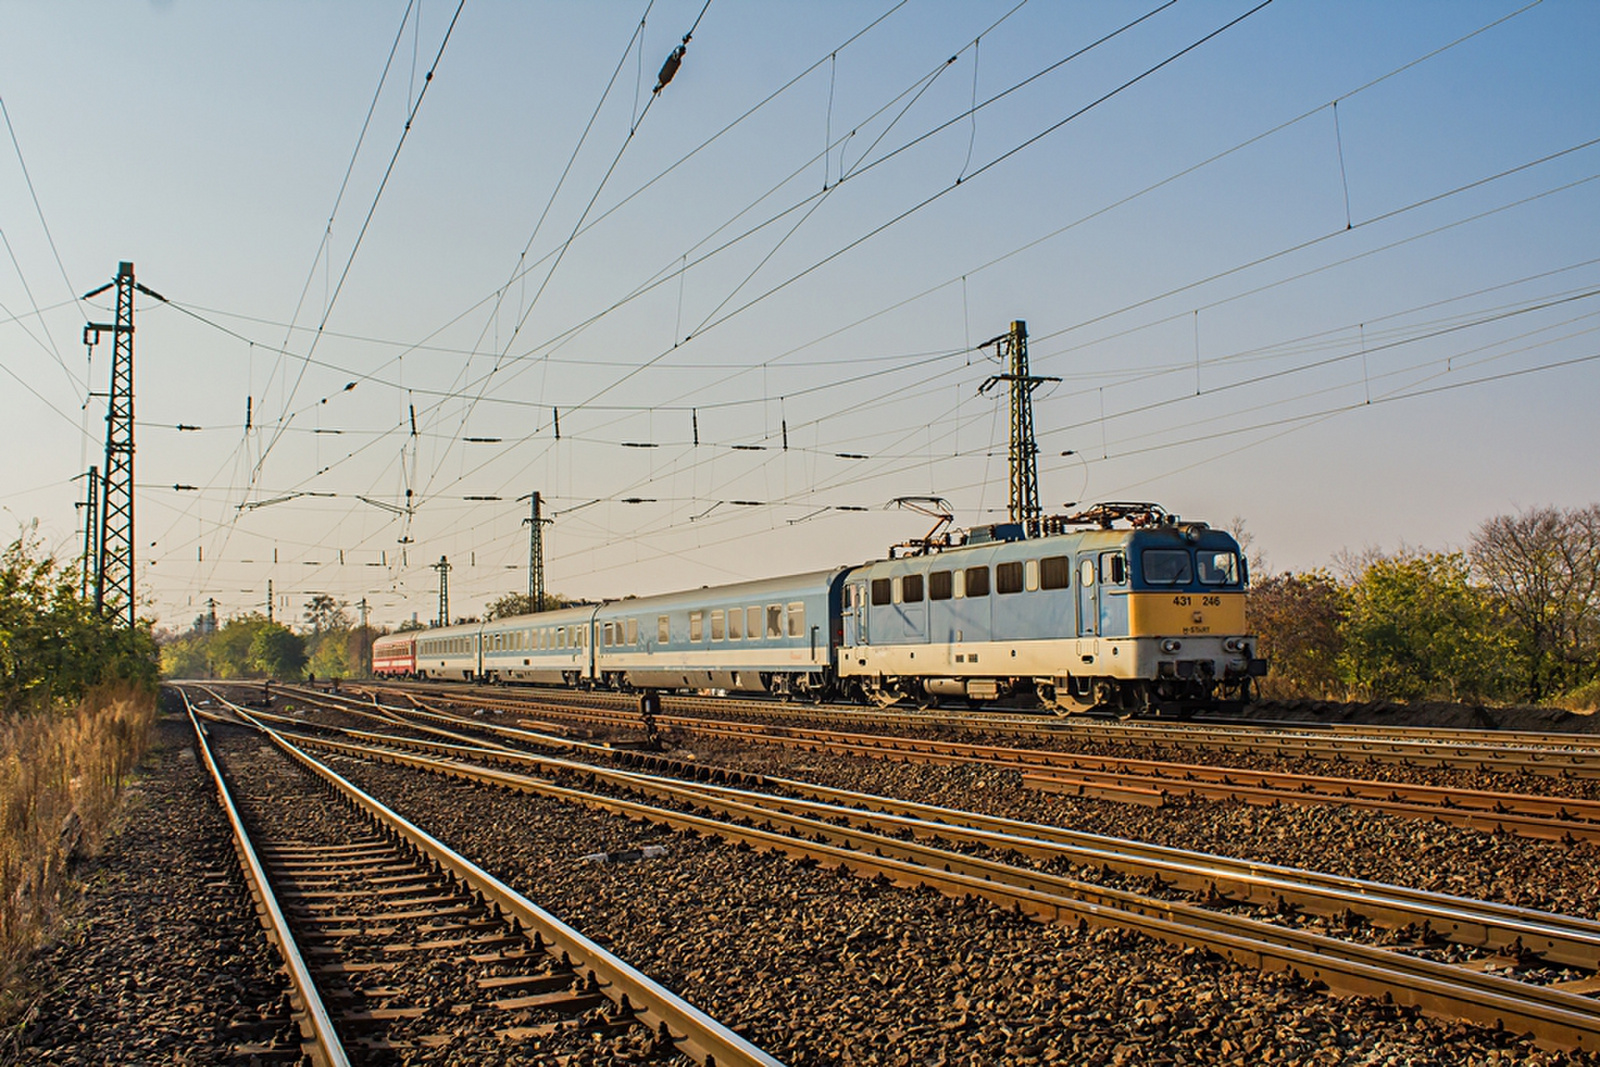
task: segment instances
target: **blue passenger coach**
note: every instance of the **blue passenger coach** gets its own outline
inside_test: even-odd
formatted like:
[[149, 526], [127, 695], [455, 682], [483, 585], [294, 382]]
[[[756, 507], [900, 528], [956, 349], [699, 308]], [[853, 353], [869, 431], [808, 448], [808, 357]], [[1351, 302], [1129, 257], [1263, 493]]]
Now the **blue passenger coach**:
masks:
[[575, 686], [592, 677], [592, 646], [590, 637], [597, 606], [589, 605], [555, 610], [536, 614], [498, 619], [481, 624], [482, 659], [478, 677], [487, 682], [527, 682]]
[[786, 694], [820, 693], [830, 685], [844, 567], [836, 569], [661, 595], [606, 602], [595, 615], [597, 683], [607, 686], [707, 689]]

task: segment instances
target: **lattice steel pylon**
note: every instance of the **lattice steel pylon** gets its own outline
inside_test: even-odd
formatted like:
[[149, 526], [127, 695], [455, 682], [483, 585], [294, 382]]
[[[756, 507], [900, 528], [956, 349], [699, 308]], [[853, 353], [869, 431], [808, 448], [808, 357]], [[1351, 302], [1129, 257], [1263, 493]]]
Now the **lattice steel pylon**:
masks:
[[542, 534], [542, 527], [553, 520], [541, 517], [541, 494], [536, 491], [531, 494], [531, 515], [523, 522], [530, 526], [528, 576], [528, 596], [535, 612], [543, 612], [546, 607], [546, 591]]
[[1037, 462], [1038, 447], [1034, 435], [1031, 395], [1036, 386], [1045, 382], [1060, 381], [1058, 377], [1031, 376], [1028, 367], [1026, 322], [1019, 320], [1012, 322], [1009, 332], [985, 342], [980, 348], [995, 346], [997, 356], [1003, 359], [1009, 356], [1009, 372], [991, 376], [978, 388], [981, 395], [1000, 382], [1010, 382], [1010, 423], [1008, 508], [1010, 520], [1015, 523], [1036, 524], [1042, 513], [1039, 498]]
[[442, 627], [449, 624], [449, 574], [451, 570], [451, 566], [446, 557], [442, 555], [438, 563], [430, 566], [439, 573], [439, 601], [437, 625]]
[[134, 290], [140, 291], [159, 300], [164, 298], [135, 282], [133, 264], [123, 260], [113, 281], [84, 295], [86, 300], [116, 286], [116, 320], [113, 324], [93, 323], [85, 324], [84, 343], [92, 346], [103, 332], [112, 332], [114, 342], [108, 401], [107, 426], [95, 569], [95, 605], [98, 612], [113, 610], [124, 616], [130, 628], [136, 625], [138, 608], [135, 593], [134, 513], [134, 401], [133, 374]]

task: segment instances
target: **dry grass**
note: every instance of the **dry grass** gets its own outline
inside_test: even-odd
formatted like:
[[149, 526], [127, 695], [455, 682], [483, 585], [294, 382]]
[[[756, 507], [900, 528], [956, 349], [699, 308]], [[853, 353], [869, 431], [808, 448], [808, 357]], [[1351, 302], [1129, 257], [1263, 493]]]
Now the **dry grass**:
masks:
[[10, 1014], [20, 968], [57, 920], [72, 860], [97, 848], [115, 810], [125, 782], [147, 746], [155, 718], [155, 695], [131, 685], [92, 691], [76, 709], [24, 717], [0, 724], [0, 1018]]

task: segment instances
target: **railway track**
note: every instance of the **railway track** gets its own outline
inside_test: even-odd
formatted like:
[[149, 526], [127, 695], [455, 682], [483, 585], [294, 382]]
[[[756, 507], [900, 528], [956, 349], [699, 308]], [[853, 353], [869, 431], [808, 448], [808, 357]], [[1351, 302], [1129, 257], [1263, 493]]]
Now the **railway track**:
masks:
[[[509, 1052], [576, 1056], [602, 1041], [624, 1059], [773, 1066], [779, 1062], [540, 908], [483, 869], [395, 813], [243, 707], [228, 705], [240, 727], [195, 709], [184, 692], [199, 749], [236, 834], [236, 846], [269, 935], [283, 955], [309, 1057], [319, 1064], [337, 1065], [375, 1056], [447, 1062], [498, 1059]], [[249, 788], [236, 799], [227, 778], [244, 778]]]
[[[1331, 759], [1376, 759], [1389, 754], [1401, 761], [1434, 748], [1454, 759], [1449, 750], [1463, 749], [1468, 760], [1481, 758], [1478, 749], [1524, 749], [1539, 753], [1568, 750], [1580, 756], [1600, 755], [1600, 733], [1416, 727], [1305, 721], [1202, 717], [1182, 722], [1157, 718], [1112, 719], [1058, 716], [1042, 711], [1008, 711], [991, 709], [867, 708], [852, 704], [817, 704], [754, 698], [663, 695], [665, 707], [703, 713], [789, 721], [801, 720], [884, 729], [932, 729], [1045, 737], [1081, 737], [1109, 743], [1148, 744], [1263, 752], [1307, 750]], [[575, 691], [549, 687], [514, 687], [545, 706], [635, 708], [637, 695], [603, 690]], [[467, 695], [476, 700], [505, 696], [508, 688], [455, 683], [382, 681], [375, 687], [422, 693]]]
[[[972, 763], [1020, 771], [1028, 788], [1160, 807], [1176, 796], [1193, 796], [1258, 804], [1337, 805], [1544, 840], [1600, 842], [1600, 801], [1530, 794], [1410, 784], [1346, 777], [1314, 776], [1158, 760], [1128, 758], [796, 727], [779, 727], [663, 715], [657, 722], [694, 734], [840, 754], [923, 762]], [[638, 730], [638, 715], [601, 709], [576, 721], [615, 729]], [[515, 713], [522, 705], [513, 698], [474, 699], [475, 704]], [[530, 713], [555, 720], [564, 717], [539, 704]], [[531, 725], [542, 731], [557, 730], [559, 724], [534, 720]]]
[[[975, 896], [1055, 922], [1129, 928], [1172, 943], [1197, 946], [1263, 969], [1289, 969], [1338, 991], [1387, 997], [1440, 1014], [1531, 1033], [1553, 1047], [1593, 1049], [1600, 1030], [1600, 1006], [1583, 994], [1600, 988], [1592, 973], [1600, 956], [1600, 924], [1586, 920], [1157, 848], [777, 779], [757, 782], [781, 795], [693, 782], [536, 754], [459, 733], [447, 741], [445, 727], [433, 726], [435, 738], [379, 737], [368, 731], [303, 741], [354, 758], [371, 759], [541, 795], [851, 870], [860, 875], [935, 888], [950, 896]], [[1054, 872], [1061, 870], [1112, 870], [1164, 889], [1160, 894], [1095, 883]], [[1444, 942], [1478, 949], [1462, 967], [1423, 957]], [[1405, 933], [1382, 943], [1359, 932], [1369, 927]], [[1272, 910], [1278, 922], [1238, 913], [1239, 908]], [[995, 858], [1014, 854], [1041, 861], [1032, 868]], [[1519, 972], [1556, 985], [1514, 981], [1505, 974]], [[1308, 928], [1297, 916], [1321, 916], [1323, 931]], [[1354, 940], [1329, 936], [1335, 926], [1357, 932]], [[460, 727], [483, 730], [483, 724], [462, 720]], [[492, 765], [521, 765], [511, 773]]]
[[[686, 726], [736, 715], [785, 725], [799, 721], [842, 727], [951, 731], [1078, 739], [1107, 744], [1134, 744], [1311, 758], [1339, 762], [1371, 762], [1498, 773], [1600, 778], [1600, 738], [1577, 735], [1550, 735], [1488, 731], [1441, 731], [1438, 735], [1404, 728], [1345, 727], [1281, 733], [1282, 723], [1272, 729], [1048, 718], [1040, 715], [921, 712], [718, 698], [665, 696], [660, 723]], [[602, 692], [578, 694], [531, 688], [515, 697], [487, 687], [384, 683], [360, 688], [367, 690], [430, 694], [489, 707], [513, 708], [559, 721], [636, 721], [634, 696]]]

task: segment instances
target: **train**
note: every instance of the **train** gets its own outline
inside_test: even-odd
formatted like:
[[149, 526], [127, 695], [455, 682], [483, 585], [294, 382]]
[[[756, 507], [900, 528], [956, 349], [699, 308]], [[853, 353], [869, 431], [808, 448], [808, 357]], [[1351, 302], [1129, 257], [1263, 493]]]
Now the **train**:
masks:
[[1267, 672], [1245, 620], [1247, 562], [1234, 536], [1201, 522], [1187, 522], [1152, 503], [1106, 503], [1076, 514], [939, 533], [894, 548], [885, 559], [768, 579], [567, 607], [533, 614], [384, 635], [373, 645], [373, 673], [377, 676], [500, 684], [524, 683], [621, 690], [670, 690], [930, 706], [949, 701], [976, 705], [1028, 695], [1057, 713], [1183, 713], [1249, 699], [1253, 680]]

